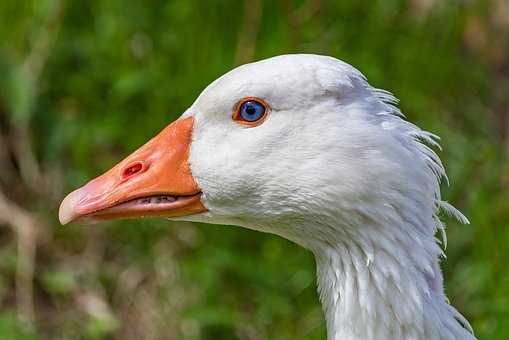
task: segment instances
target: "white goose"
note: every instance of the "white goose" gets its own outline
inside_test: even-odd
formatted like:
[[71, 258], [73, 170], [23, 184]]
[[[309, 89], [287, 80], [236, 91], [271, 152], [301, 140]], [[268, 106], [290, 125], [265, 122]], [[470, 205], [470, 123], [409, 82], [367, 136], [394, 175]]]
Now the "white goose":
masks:
[[285, 55], [238, 67], [210, 84], [183, 115], [146, 144], [110, 170], [67, 196], [60, 207], [59, 217], [62, 225], [74, 220], [100, 220], [154, 216], [182, 220], [235, 225], [280, 235], [312, 251], [316, 257], [319, 292], [327, 323], [328, 339], [475, 339], [467, 320], [448, 303], [442, 285], [442, 276], [439, 264], [442, 250], [435, 240], [435, 231], [445, 229], [436, 214], [441, 209], [466, 223], [462, 214], [440, 199], [439, 181], [445, 174], [440, 159], [427, 145], [437, 146], [435, 136], [404, 120], [395, 105], [397, 101], [390, 93], [372, 88], [361, 73], [351, 66], [334, 58], [314, 55]]

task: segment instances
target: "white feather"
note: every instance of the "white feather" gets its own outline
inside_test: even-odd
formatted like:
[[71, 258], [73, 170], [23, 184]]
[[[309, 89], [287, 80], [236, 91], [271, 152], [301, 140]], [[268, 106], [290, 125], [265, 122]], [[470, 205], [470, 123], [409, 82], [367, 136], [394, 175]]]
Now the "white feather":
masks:
[[[435, 231], [441, 230], [445, 244], [445, 228], [438, 215], [440, 209], [464, 223], [468, 222], [462, 214], [441, 199], [440, 181], [446, 175], [439, 157], [429, 146], [438, 147], [438, 137], [406, 121], [397, 106], [398, 100], [389, 92], [372, 88], [361, 73], [351, 66], [334, 58], [314, 55], [285, 55], [242, 66], [226, 74], [208, 86], [183, 116], [194, 115], [195, 121], [190, 157], [191, 170], [203, 192], [203, 202], [209, 211], [186, 219], [211, 223], [232, 224], [281, 235], [309, 249], [316, 255], [318, 287], [326, 318], [329, 339], [474, 339], [467, 321], [448, 303], [443, 290], [439, 260], [443, 252], [435, 240]], [[232, 122], [232, 110], [240, 99], [253, 96], [262, 98], [272, 107], [267, 120], [258, 127], [250, 128]]]

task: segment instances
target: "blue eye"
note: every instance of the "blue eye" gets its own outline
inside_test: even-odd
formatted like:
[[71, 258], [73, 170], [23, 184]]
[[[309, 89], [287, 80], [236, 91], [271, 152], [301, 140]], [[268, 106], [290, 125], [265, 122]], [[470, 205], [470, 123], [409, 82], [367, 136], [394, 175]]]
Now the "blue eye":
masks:
[[266, 110], [265, 105], [258, 101], [254, 100], [248, 100], [241, 104], [239, 111], [239, 118], [246, 122], [255, 122], [264, 117]]

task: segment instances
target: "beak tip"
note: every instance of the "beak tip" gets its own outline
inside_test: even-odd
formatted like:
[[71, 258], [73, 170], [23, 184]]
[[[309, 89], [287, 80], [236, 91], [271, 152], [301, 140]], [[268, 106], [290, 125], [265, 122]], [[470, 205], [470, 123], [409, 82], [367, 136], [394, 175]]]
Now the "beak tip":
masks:
[[62, 226], [66, 225], [67, 224], [71, 221], [72, 218], [68, 217], [70, 216], [68, 215], [60, 209], [59, 212], [59, 221]]
[[73, 219], [72, 215], [72, 210], [70, 210], [68, 205], [65, 203], [68, 203], [64, 200], [60, 206], [58, 215], [59, 221], [61, 225], [65, 225], [67, 224]]
[[61, 225], [65, 225], [69, 223], [75, 219], [78, 215], [76, 211], [76, 208], [81, 197], [77, 189], [76, 190], [67, 195], [64, 199], [60, 205], [58, 217], [59, 217], [59, 221]]

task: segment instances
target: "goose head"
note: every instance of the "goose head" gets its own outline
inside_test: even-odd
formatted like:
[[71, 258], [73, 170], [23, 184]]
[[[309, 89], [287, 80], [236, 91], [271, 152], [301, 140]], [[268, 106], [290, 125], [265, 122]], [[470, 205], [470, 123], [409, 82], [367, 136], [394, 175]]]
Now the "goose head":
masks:
[[[445, 302], [438, 260], [442, 252], [434, 237], [436, 230], [443, 227], [437, 216], [438, 209], [443, 208], [461, 218], [461, 214], [440, 200], [439, 180], [445, 174], [439, 158], [426, 144], [436, 145], [435, 136], [404, 120], [391, 93], [372, 88], [361, 73], [350, 65], [331, 57], [312, 55], [284, 55], [237, 67], [211, 83], [182, 115], [146, 144], [104, 174], [68, 195], [61, 204], [59, 215], [62, 224], [77, 220], [104, 220], [121, 218], [160, 217], [217, 224], [235, 225], [280, 235], [314, 251], [317, 260], [320, 293], [326, 314], [330, 338], [371, 339], [377, 335], [363, 333], [367, 322], [372, 322], [381, 338], [406, 338], [402, 332], [417, 329], [424, 338], [434, 339], [437, 333], [424, 333], [422, 325], [433, 325], [429, 329], [443, 329], [463, 340], [469, 336], [448, 321], [463, 318]], [[342, 331], [334, 325], [341, 321], [347, 326]], [[421, 307], [427, 303], [430, 313], [426, 314]], [[391, 328], [389, 318], [401, 326]], [[380, 335], [385, 328], [386, 337]]]
[[[330, 239], [329, 230], [321, 229], [330, 218], [346, 223], [388, 202], [380, 197], [384, 194], [405, 195], [402, 191], [423, 190], [405, 186], [414, 183], [422, 184], [430, 174], [424, 157], [415, 157], [413, 127], [400, 119], [389, 95], [371, 88], [361, 73], [349, 65], [331, 57], [311, 55], [285, 55], [238, 67], [211, 83], [177, 121], [171, 124], [152, 140], [103, 175], [70, 194], [61, 205], [60, 220], [64, 224], [76, 219], [95, 220], [157, 216], [211, 223], [232, 224], [279, 234], [303, 244]], [[301, 229], [302, 222], [311, 222]]]

